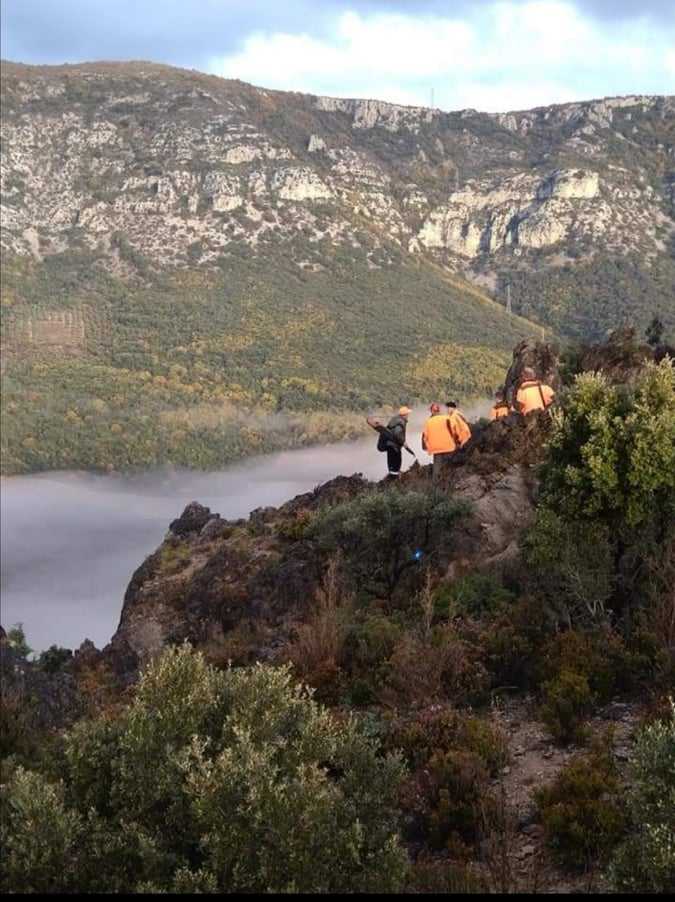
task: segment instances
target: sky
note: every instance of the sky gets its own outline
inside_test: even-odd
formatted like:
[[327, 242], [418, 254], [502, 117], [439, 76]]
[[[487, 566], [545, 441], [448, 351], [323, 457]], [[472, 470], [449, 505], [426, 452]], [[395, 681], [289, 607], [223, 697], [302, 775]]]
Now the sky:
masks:
[[675, 0], [284, 0], [1, 0], [2, 59], [41, 64], [106, 60], [142, 59], [171, 64], [250, 82], [263, 87], [345, 97], [364, 97], [452, 110], [470, 107], [490, 112], [525, 109], [540, 105], [632, 93], [675, 94]]

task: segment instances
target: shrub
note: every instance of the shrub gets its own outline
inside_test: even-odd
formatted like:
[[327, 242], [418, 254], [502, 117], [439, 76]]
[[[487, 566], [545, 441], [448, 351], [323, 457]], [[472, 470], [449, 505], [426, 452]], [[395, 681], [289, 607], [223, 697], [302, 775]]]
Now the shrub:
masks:
[[565, 865], [574, 868], [588, 868], [596, 859], [605, 860], [622, 836], [625, 828], [625, 816], [619, 801], [619, 785], [618, 776], [608, 740], [596, 745], [588, 754], [573, 758], [558, 775], [553, 784], [536, 792], [535, 797], [548, 842]]
[[53, 674], [61, 670], [72, 658], [72, 650], [55, 645], [52, 645], [48, 649], [41, 653], [38, 659], [38, 665], [47, 673]]
[[544, 702], [540, 714], [542, 719], [555, 739], [566, 744], [573, 741], [582, 742], [585, 737], [583, 722], [590, 712], [594, 700], [586, 676], [567, 670], [562, 670], [558, 676], [544, 685]]
[[543, 681], [554, 681], [564, 671], [585, 677], [591, 692], [596, 700], [601, 703], [608, 702], [617, 691], [631, 687], [634, 677], [633, 671], [639, 663], [634, 660], [621, 637], [610, 628], [588, 632], [570, 630], [560, 633], [544, 644], [540, 650], [540, 663], [538, 670]]
[[79, 889], [77, 857], [84, 826], [82, 816], [64, 805], [63, 784], [50, 784], [39, 775], [18, 767], [8, 782], [0, 787], [0, 802], [2, 809], [0, 824], [0, 843], [2, 850], [0, 869], [0, 882], [3, 892], [49, 893], [55, 890], [72, 891]]
[[559, 511], [568, 522], [593, 519], [624, 533], [655, 519], [664, 525], [671, 522], [675, 504], [675, 372], [672, 361], [666, 358], [659, 365], [648, 364], [632, 388], [614, 386], [600, 373], [578, 375], [561, 409], [554, 413], [548, 460], [543, 473], [543, 499], [548, 508]]
[[345, 659], [349, 666], [355, 669], [371, 668], [385, 660], [392, 654], [402, 634], [402, 628], [396, 621], [382, 614], [373, 614], [368, 616], [360, 623], [352, 625], [345, 641]]
[[345, 613], [351, 609], [352, 600], [350, 596], [345, 597], [338, 573], [339, 562], [337, 558], [333, 558], [327, 567], [322, 585], [315, 594], [316, 606], [307, 622], [297, 627], [297, 637], [289, 648], [288, 655], [297, 672], [319, 691], [320, 696], [328, 700], [334, 693], [340, 674], [340, 663], [346, 631], [344, 621]]
[[350, 717], [338, 724], [304, 687], [293, 684], [290, 669], [264, 666], [220, 673], [185, 646], [166, 652], [143, 673], [130, 708], [115, 720], [83, 721], [65, 736], [64, 785], [50, 786], [40, 776], [19, 774], [8, 787], [5, 801], [12, 812], [10, 858], [3, 877], [6, 890], [35, 889], [126, 892], [198, 890], [263, 892], [396, 891], [404, 880], [406, 858], [398, 842], [396, 798], [404, 767], [396, 755], [379, 756], [377, 744]]
[[428, 831], [430, 846], [439, 849], [448, 846], [452, 848], [457, 839], [469, 843], [476, 839], [485, 805], [488, 786], [488, 776], [486, 768], [478, 755], [462, 749], [454, 749], [445, 753], [439, 752], [432, 757], [428, 765], [429, 780], [432, 788], [432, 803], [428, 818]]
[[449, 707], [433, 706], [418, 713], [412, 718], [393, 725], [391, 737], [392, 744], [401, 749], [411, 767], [424, 768], [433, 755], [456, 749], [467, 750], [478, 756], [490, 776], [494, 777], [509, 762], [508, 740], [501, 730], [491, 722], [482, 718], [461, 712]]
[[631, 775], [627, 800], [632, 830], [626, 842], [616, 850], [610, 868], [610, 880], [619, 892], [671, 894], [675, 892], [675, 709], [671, 699], [671, 710], [668, 717], [644, 728], [638, 736], [630, 767]]
[[514, 593], [507, 589], [494, 575], [487, 573], [473, 573], [459, 579], [453, 583], [450, 590], [457, 612], [478, 618], [495, 613], [502, 608], [508, 608], [513, 602], [515, 598]]
[[554, 630], [555, 621], [551, 620], [547, 607], [538, 599], [525, 595], [507, 609], [498, 611], [496, 616], [482, 625], [478, 640], [484, 651], [484, 661], [490, 675], [493, 688], [528, 688], [537, 682], [538, 655], [541, 647]]
[[428, 640], [410, 633], [404, 633], [391, 656], [381, 671], [382, 687], [377, 694], [385, 704], [399, 705], [426, 704], [438, 698], [448, 697], [457, 702], [477, 701], [482, 699], [487, 687], [487, 675], [477, 656], [477, 652], [467, 643], [463, 641], [451, 626], [441, 626], [433, 629]]
[[365, 493], [345, 503], [322, 510], [308, 528], [308, 534], [317, 541], [320, 548], [330, 551], [341, 548], [347, 565], [356, 584], [370, 593], [391, 599], [407, 571], [419, 567], [420, 560], [448, 544], [450, 532], [460, 516], [466, 511], [466, 504], [449, 500], [444, 494], [432, 492], [389, 490], [377, 490]]
[[603, 623], [606, 617], [605, 606], [612, 593], [614, 552], [609, 536], [609, 527], [601, 523], [568, 522], [549, 509], [543, 508], [537, 511], [535, 522], [526, 535], [524, 543], [524, 553], [529, 583], [533, 592], [543, 599], [567, 627]]

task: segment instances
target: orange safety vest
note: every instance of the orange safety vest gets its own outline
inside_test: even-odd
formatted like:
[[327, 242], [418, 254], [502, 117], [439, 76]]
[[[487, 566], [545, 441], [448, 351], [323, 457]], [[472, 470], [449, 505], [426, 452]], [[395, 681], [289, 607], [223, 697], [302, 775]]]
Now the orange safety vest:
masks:
[[495, 420], [502, 417], [507, 416], [510, 412], [509, 405], [505, 402], [501, 402], [492, 406], [490, 414], [490, 419]]
[[423, 446], [427, 452], [432, 455], [443, 453], [453, 452], [456, 448], [456, 443], [450, 430], [448, 416], [443, 414], [434, 414], [426, 422], [422, 433]]
[[554, 397], [554, 393], [550, 386], [543, 384], [538, 381], [530, 381], [522, 382], [516, 396], [516, 404], [521, 413], [527, 414], [535, 410], [544, 409], [552, 403]]
[[471, 429], [464, 417], [459, 411], [455, 409], [448, 416], [449, 426], [457, 444], [461, 447], [471, 438]]

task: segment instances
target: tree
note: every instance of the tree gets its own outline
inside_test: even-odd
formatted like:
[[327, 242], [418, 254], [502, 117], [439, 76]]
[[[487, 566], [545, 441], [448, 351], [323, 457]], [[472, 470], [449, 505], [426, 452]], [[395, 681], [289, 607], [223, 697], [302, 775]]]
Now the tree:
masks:
[[614, 386], [602, 373], [580, 374], [559, 409], [554, 413], [548, 460], [543, 470], [542, 501], [550, 509], [559, 512], [569, 523], [578, 520], [605, 522], [613, 534], [626, 534], [651, 522], [664, 529], [671, 523], [675, 508], [675, 372], [672, 361], [666, 358], [659, 364], [648, 364], [638, 377], [634, 385]]
[[675, 709], [671, 698], [671, 710], [668, 716], [644, 728], [639, 734], [631, 764], [632, 778], [628, 795], [628, 803], [633, 829], [627, 841], [617, 850], [610, 868], [610, 877], [617, 892], [671, 894], [675, 891]]
[[4, 891], [15, 892], [31, 887], [53, 891], [169, 892], [394, 892], [402, 886], [407, 862], [397, 834], [397, 792], [405, 769], [398, 755], [380, 756], [378, 746], [351, 718], [338, 722], [312, 698], [312, 691], [294, 682], [290, 669], [265, 666], [221, 672], [206, 663], [202, 655], [185, 646], [168, 650], [144, 671], [130, 707], [121, 716], [81, 722], [66, 735], [60, 783], [19, 769], [3, 788], [9, 818], [9, 857], [3, 858], [0, 882]]

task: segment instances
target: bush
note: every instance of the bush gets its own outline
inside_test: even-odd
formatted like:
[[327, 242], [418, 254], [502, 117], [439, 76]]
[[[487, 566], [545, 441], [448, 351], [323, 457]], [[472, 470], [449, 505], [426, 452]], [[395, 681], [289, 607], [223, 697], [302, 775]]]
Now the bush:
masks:
[[62, 784], [51, 785], [39, 775], [18, 767], [8, 782], [0, 787], [0, 802], [2, 809], [0, 824], [0, 843], [2, 850], [0, 869], [0, 884], [3, 892], [48, 893], [57, 889], [64, 892], [78, 890], [78, 853], [84, 825], [81, 815], [65, 806]]
[[405, 720], [392, 726], [391, 742], [402, 751], [411, 767], [424, 768], [434, 755], [456, 749], [466, 750], [478, 756], [489, 775], [494, 778], [509, 761], [508, 740], [501, 730], [488, 720], [447, 707], [433, 706], [415, 715], [413, 719]]
[[635, 659], [620, 636], [608, 628], [591, 632], [571, 630], [560, 633], [544, 644], [540, 651], [540, 664], [538, 668], [543, 682], [554, 681], [564, 670], [586, 678], [590, 691], [599, 703], [608, 703], [617, 691], [631, 689], [637, 674], [633, 672], [640, 667], [640, 662]]
[[460, 749], [454, 749], [445, 753], [438, 753], [431, 758], [428, 767], [429, 778], [432, 788], [432, 804], [428, 819], [429, 843], [434, 848], [453, 847], [457, 839], [463, 842], [471, 842], [477, 840], [482, 814], [485, 808], [488, 786], [488, 773], [479, 756], [471, 752]]
[[621, 838], [625, 828], [625, 816], [619, 801], [619, 780], [612, 754], [607, 740], [593, 747], [590, 753], [576, 757], [561, 771], [552, 785], [536, 792], [535, 797], [548, 842], [565, 865], [574, 868], [588, 868], [596, 859], [605, 860]]
[[62, 670], [64, 666], [72, 660], [72, 650], [55, 645], [52, 645], [45, 651], [40, 654], [37, 662], [40, 668], [46, 672], [52, 674]]
[[564, 401], [562, 409], [553, 412], [553, 428], [549, 448], [549, 458], [543, 473], [543, 498], [547, 507], [560, 513], [569, 522], [593, 519], [625, 534], [636, 527], [656, 519], [663, 524], [671, 523], [675, 505], [675, 372], [672, 362], [666, 357], [659, 365], [649, 364], [639, 376], [634, 387], [617, 387], [600, 373], [579, 375]]
[[509, 590], [493, 575], [486, 573], [473, 573], [458, 579], [449, 586], [444, 584], [438, 587], [435, 594], [435, 612], [438, 616], [447, 617], [452, 613], [480, 618], [486, 615], [494, 615], [501, 609], [507, 609], [515, 600], [514, 594]]
[[457, 703], [483, 701], [487, 685], [487, 675], [474, 648], [460, 638], [452, 626], [440, 626], [433, 629], [428, 639], [409, 633], [404, 633], [386, 664], [380, 671], [381, 687], [377, 695], [383, 703], [394, 706], [424, 704], [439, 698], [450, 698]]
[[554, 738], [562, 743], [583, 742], [585, 738], [584, 721], [591, 711], [594, 700], [586, 676], [564, 669], [556, 678], [544, 685], [544, 701], [540, 716]]
[[355, 624], [351, 627], [345, 641], [345, 659], [348, 665], [354, 669], [370, 668], [387, 659], [392, 653], [401, 636], [402, 628], [397, 622], [381, 614], [368, 615], [361, 623]]
[[404, 767], [396, 755], [379, 756], [377, 744], [350, 718], [338, 724], [304, 687], [293, 684], [290, 669], [262, 666], [219, 673], [187, 646], [165, 652], [143, 673], [130, 708], [117, 719], [82, 722], [65, 736], [64, 785], [50, 786], [40, 776], [21, 772], [7, 787], [4, 802], [12, 812], [10, 854], [3, 872], [3, 886], [8, 892], [30, 888], [54, 891], [182, 891], [197, 889], [256, 892], [396, 891], [405, 879], [406, 857], [398, 842], [396, 798]]
[[675, 708], [671, 700], [671, 711], [669, 717], [644, 728], [638, 736], [631, 764], [631, 778], [628, 794], [628, 807], [632, 829], [629, 839], [615, 852], [610, 868], [610, 879], [618, 892], [671, 894], [675, 892]]
[[560, 620], [568, 627], [602, 624], [606, 618], [605, 606], [611, 595], [613, 587], [614, 550], [609, 537], [609, 528], [602, 523], [568, 522], [546, 507], [537, 511], [535, 522], [526, 535], [524, 543], [524, 556], [527, 567], [528, 581], [533, 592], [543, 599]]
[[377, 490], [362, 494], [350, 501], [321, 511], [308, 529], [308, 533], [318, 544], [320, 548], [331, 552], [338, 548], [343, 552], [346, 564], [356, 584], [370, 593], [391, 599], [407, 571], [419, 567], [420, 560], [447, 545], [452, 528], [462, 514], [466, 512], [466, 503], [451, 501], [442, 493], [393, 490], [385, 491]]
[[333, 700], [340, 682], [340, 666], [346, 631], [345, 614], [351, 610], [352, 598], [345, 595], [338, 573], [339, 561], [335, 557], [329, 563], [321, 586], [315, 594], [315, 606], [308, 621], [296, 628], [297, 637], [289, 647], [288, 655], [298, 674], [317, 690], [319, 697], [326, 701]]

